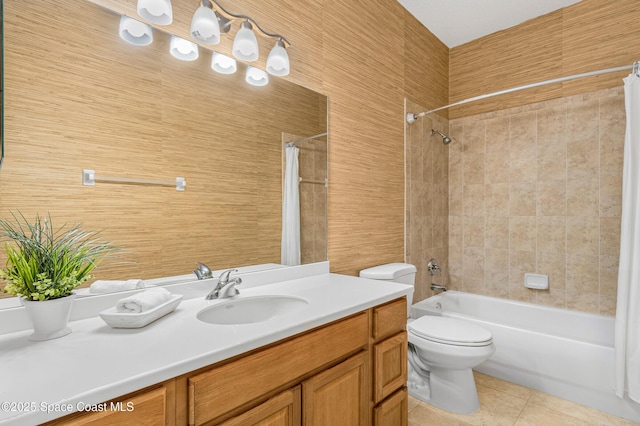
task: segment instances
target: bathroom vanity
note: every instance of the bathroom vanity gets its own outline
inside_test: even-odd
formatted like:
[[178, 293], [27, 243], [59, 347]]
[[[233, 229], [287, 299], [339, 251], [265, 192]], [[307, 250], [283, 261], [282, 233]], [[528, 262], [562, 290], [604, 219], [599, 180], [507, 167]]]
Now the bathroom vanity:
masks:
[[[0, 373], [13, 390], [0, 390], [3, 401], [19, 398], [21, 402], [38, 403], [37, 410], [19, 413], [0, 412], [0, 424], [31, 424], [49, 421], [53, 424], [147, 424], [188, 425], [213, 424], [240, 425], [264, 422], [275, 425], [316, 424], [336, 425], [407, 424], [407, 372], [406, 297], [411, 288], [407, 286], [326, 273], [253, 286], [254, 277], [243, 277], [249, 288], [241, 289], [238, 298], [270, 295], [292, 295], [310, 301], [305, 309], [258, 323], [231, 325], [208, 324], [197, 319], [197, 313], [213, 304], [229, 301], [206, 301], [200, 297], [186, 300], [172, 313], [142, 329], [112, 329], [95, 317], [72, 322], [73, 333], [61, 339], [35, 343], [26, 340], [29, 330], [0, 335]], [[26, 367], [44, 352], [55, 369], [36, 366], [31, 372]], [[44, 383], [56, 383], [48, 391], [40, 389]], [[189, 283], [169, 289], [177, 293]]]

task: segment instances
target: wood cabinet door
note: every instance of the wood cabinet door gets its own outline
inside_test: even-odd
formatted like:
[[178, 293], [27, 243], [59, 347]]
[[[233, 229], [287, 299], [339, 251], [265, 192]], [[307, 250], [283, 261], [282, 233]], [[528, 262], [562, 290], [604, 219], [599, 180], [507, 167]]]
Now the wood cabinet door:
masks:
[[318, 374], [303, 382], [302, 386], [303, 426], [366, 426], [368, 421], [368, 400], [366, 392], [367, 365], [368, 353], [362, 352], [333, 367]]
[[408, 393], [406, 388], [404, 388], [397, 392], [386, 400], [379, 404], [374, 410], [374, 426], [407, 426], [408, 422]]
[[256, 407], [240, 415], [221, 423], [222, 426], [296, 426], [300, 424], [301, 406], [300, 385], [279, 394]]
[[406, 385], [408, 373], [407, 358], [408, 343], [407, 340], [407, 333], [404, 331], [374, 346], [374, 403], [378, 403], [402, 387]]

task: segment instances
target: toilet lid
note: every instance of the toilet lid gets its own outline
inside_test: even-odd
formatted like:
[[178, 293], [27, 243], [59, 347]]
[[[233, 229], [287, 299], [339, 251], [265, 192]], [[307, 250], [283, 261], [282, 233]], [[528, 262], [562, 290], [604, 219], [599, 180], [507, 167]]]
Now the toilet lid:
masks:
[[490, 331], [469, 322], [452, 318], [426, 315], [419, 318], [407, 325], [410, 332], [421, 338], [432, 341], [445, 344], [461, 346], [486, 346], [492, 343], [492, 335]]

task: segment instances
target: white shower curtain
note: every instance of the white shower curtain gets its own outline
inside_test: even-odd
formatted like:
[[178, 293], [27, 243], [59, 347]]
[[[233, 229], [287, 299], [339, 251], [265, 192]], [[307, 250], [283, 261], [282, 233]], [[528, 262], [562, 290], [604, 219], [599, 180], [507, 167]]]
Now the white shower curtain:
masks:
[[615, 390], [618, 397], [623, 397], [626, 390], [630, 399], [640, 403], [640, 78], [635, 65], [634, 72], [624, 79], [626, 115], [626, 128], [624, 150], [620, 255], [618, 279], [617, 308], [615, 326], [615, 347], [616, 361]]
[[282, 214], [282, 230], [281, 253], [281, 264], [292, 266], [300, 264], [300, 213], [299, 190], [299, 170], [298, 159], [299, 149], [294, 146], [287, 146], [285, 150], [285, 169]]

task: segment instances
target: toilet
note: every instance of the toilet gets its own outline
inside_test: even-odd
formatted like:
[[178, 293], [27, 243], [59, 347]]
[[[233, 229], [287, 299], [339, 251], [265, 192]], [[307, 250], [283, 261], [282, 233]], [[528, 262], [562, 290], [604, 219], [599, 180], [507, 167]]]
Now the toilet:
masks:
[[[407, 385], [410, 395], [437, 407], [454, 413], [471, 414], [479, 409], [479, 402], [472, 368], [488, 359], [495, 351], [491, 332], [472, 323], [452, 318], [428, 315], [415, 319], [410, 318], [412, 294], [408, 298], [408, 319], [407, 330], [409, 345], [408, 355], [409, 361], [409, 376]], [[397, 282], [413, 286], [417, 269], [414, 265], [403, 263], [391, 263], [362, 270], [359, 277], [371, 279]]]

